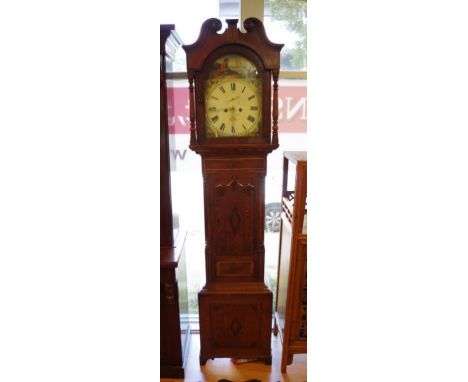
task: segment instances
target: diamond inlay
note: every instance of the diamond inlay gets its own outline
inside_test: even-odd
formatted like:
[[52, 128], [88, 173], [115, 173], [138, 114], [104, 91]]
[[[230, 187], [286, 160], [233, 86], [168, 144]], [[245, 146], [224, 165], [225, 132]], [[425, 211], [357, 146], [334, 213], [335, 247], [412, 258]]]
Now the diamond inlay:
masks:
[[242, 326], [241, 325], [239, 321], [235, 318], [232, 322], [230, 326], [230, 328], [234, 336], [236, 336], [238, 335], [240, 331]]
[[240, 216], [236, 206], [235, 205], [231, 213], [229, 221], [233, 234], [235, 234], [238, 230], [240, 226], [241, 217]]

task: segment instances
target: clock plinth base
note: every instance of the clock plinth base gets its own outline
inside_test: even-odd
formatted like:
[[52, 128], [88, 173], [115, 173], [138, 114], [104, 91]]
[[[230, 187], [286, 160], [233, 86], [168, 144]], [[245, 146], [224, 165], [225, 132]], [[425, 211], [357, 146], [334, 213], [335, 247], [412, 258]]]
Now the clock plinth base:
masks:
[[209, 358], [243, 358], [264, 360], [266, 364], [271, 364], [271, 336], [272, 314], [272, 292], [262, 283], [243, 283], [239, 285], [232, 285], [225, 283], [206, 285], [198, 294], [200, 317], [200, 338], [201, 342], [200, 357], [200, 364], [204, 365]]

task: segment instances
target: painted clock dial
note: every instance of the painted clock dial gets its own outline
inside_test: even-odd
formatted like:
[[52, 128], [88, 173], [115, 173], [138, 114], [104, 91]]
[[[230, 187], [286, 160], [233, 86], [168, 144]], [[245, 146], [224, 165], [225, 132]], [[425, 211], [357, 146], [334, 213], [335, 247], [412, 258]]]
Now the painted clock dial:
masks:
[[205, 112], [206, 134], [208, 138], [260, 136], [261, 132], [262, 120], [262, 81], [259, 77], [255, 65], [242, 55], [234, 54], [228, 54], [220, 57], [215, 61], [210, 69], [205, 85]]

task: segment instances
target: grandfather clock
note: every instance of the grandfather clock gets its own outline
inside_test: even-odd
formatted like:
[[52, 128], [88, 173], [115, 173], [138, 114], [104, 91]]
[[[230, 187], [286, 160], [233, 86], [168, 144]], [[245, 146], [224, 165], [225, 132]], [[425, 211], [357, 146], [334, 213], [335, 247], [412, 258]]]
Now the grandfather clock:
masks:
[[204, 365], [209, 358], [222, 357], [256, 358], [271, 363], [272, 293], [264, 282], [264, 238], [265, 182], [267, 155], [278, 146], [278, 81], [281, 45], [268, 41], [262, 22], [257, 19], [249, 18], [244, 21], [245, 34], [239, 30], [237, 19], [227, 19], [227, 29], [222, 33], [217, 33], [223, 28], [219, 19], [209, 19], [203, 23], [198, 39], [194, 44], [183, 46], [187, 56], [190, 104], [190, 148], [201, 155], [204, 190], [206, 284], [199, 293], [200, 335], [201, 341], [200, 364]]

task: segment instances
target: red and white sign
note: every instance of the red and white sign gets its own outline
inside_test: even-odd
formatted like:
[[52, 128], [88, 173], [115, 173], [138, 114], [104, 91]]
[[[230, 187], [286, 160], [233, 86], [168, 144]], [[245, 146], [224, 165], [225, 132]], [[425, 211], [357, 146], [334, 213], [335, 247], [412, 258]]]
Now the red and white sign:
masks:
[[[278, 102], [279, 112], [279, 119], [278, 124], [280, 133], [306, 133], [307, 127], [307, 90], [305, 86], [279, 86], [279, 98]], [[189, 134], [190, 125], [189, 118], [189, 93], [188, 88], [179, 87], [168, 88], [169, 128], [169, 134]]]

